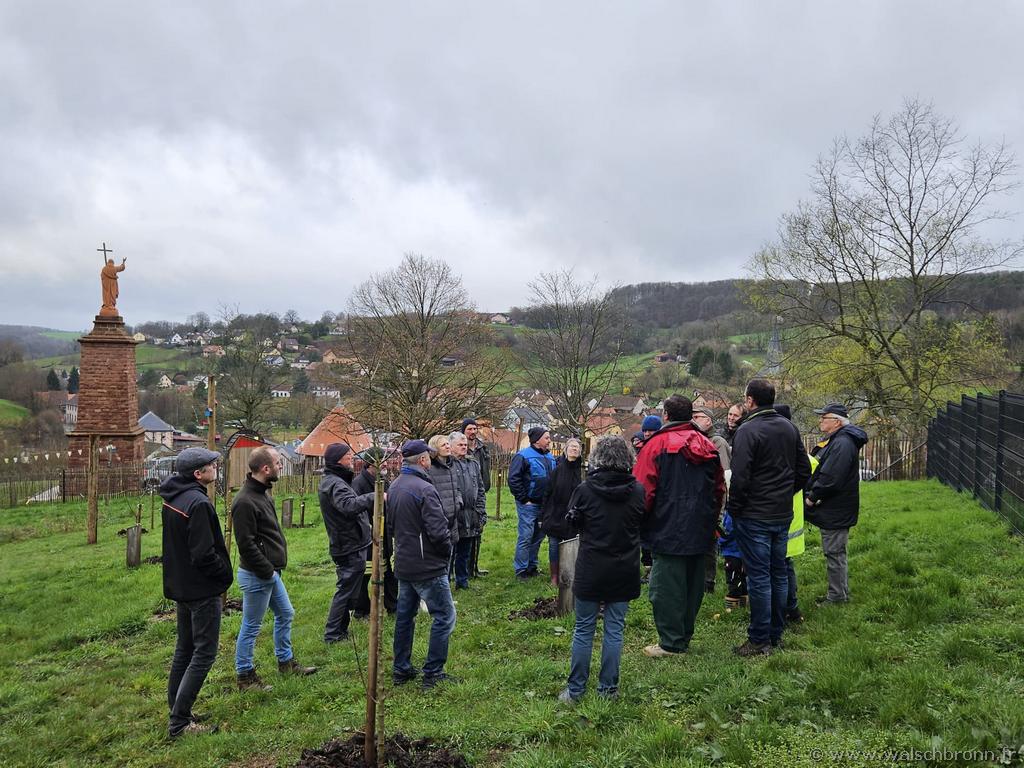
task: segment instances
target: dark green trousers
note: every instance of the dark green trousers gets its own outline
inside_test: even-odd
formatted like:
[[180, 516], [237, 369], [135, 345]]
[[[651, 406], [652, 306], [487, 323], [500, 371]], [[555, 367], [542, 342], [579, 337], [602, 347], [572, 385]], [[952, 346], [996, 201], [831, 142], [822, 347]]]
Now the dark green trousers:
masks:
[[694, 633], [695, 621], [704, 595], [705, 553], [686, 556], [674, 556], [655, 553], [650, 577], [649, 598], [652, 604], [654, 618], [659, 637], [659, 644], [663, 649], [674, 652], [685, 652]]

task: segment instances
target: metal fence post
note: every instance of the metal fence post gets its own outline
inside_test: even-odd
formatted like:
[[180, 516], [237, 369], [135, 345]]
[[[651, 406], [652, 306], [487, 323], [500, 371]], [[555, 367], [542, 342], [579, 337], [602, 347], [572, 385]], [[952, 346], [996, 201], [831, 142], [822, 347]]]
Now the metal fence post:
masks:
[[1005, 390], [1001, 390], [999, 394], [998, 403], [997, 431], [996, 440], [995, 480], [994, 499], [994, 509], [997, 513], [1002, 511], [1002, 507], [1004, 476], [1004, 456]]
[[981, 461], [979, 449], [979, 434], [981, 414], [981, 404], [982, 394], [978, 392], [975, 403], [973, 441], [974, 451], [972, 494], [977, 499], [980, 493], [980, 476], [981, 470], [980, 463]]

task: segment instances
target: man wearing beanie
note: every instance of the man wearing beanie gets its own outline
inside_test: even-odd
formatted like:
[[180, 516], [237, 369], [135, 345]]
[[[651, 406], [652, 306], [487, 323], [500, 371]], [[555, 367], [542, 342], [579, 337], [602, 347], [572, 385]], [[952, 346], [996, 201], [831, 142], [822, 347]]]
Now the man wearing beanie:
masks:
[[176, 601], [177, 639], [168, 682], [169, 734], [172, 739], [185, 734], [209, 733], [214, 729], [200, 723], [192, 711], [193, 704], [216, 658], [221, 620], [222, 595], [232, 582], [231, 567], [220, 526], [205, 486], [216, 479], [219, 453], [202, 448], [186, 448], [176, 459], [176, 474], [166, 479], [158, 490], [162, 498], [163, 544], [163, 585], [165, 598]]
[[287, 543], [278, 522], [273, 499], [269, 494], [272, 485], [278, 478], [281, 459], [277, 451], [267, 445], [254, 450], [249, 456], [247, 478], [232, 505], [231, 512], [239, 555], [238, 583], [243, 595], [243, 617], [236, 644], [236, 668], [238, 689], [268, 690], [256, 672], [254, 661], [255, 643], [268, 607], [274, 615], [273, 639], [279, 670], [282, 674], [310, 675], [316, 672], [316, 667], [305, 667], [298, 664], [294, 657], [291, 644], [291, 631], [294, 611], [281, 576], [287, 562]]
[[333, 443], [327, 446], [324, 455], [324, 473], [318, 488], [319, 504], [329, 540], [330, 555], [336, 566], [336, 589], [327, 618], [324, 635], [325, 643], [333, 643], [347, 639], [350, 620], [350, 603], [355, 601], [362, 583], [368, 548], [371, 544], [371, 527], [369, 515], [373, 510], [374, 492], [357, 495], [352, 487], [354, 454], [347, 443]]
[[643, 421], [641, 427], [645, 441], [649, 439], [653, 434], [661, 429], [663, 425], [662, 419], [654, 413], [646, 416]]
[[[491, 488], [491, 459], [488, 446], [479, 436], [479, 426], [474, 418], [465, 418], [462, 423], [462, 433], [467, 437], [467, 453], [466, 458], [476, 463], [479, 468], [483, 483], [483, 488], [485, 495]], [[482, 540], [482, 532], [474, 539], [470, 556], [469, 571], [472, 578], [482, 575], [486, 575], [488, 571], [479, 569], [479, 553]]]
[[403, 465], [400, 473], [388, 489], [387, 516], [394, 540], [395, 574], [400, 584], [393, 643], [393, 682], [399, 686], [415, 678], [420, 673], [411, 663], [416, 614], [421, 600], [425, 603], [432, 620], [427, 656], [423, 666], [422, 688], [427, 691], [446, 681], [457, 682], [444, 672], [450, 637], [456, 623], [456, 614], [448, 579], [448, 570], [453, 548], [448, 518], [443, 508], [441, 499], [427, 472], [431, 460], [428, 444], [421, 440], [408, 440], [402, 447]]
[[540, 527], [540, 512], [550, 476], [555, 467], [555, 462], [549, 451], [551, 438], [547, 428], [537, 426], [528, 430], [529, 447], [521, 450], [513, 458], [509, 468], [508, 486], [516, 501], [518, 521], [518, 533], [513, 565], [517, 578], [523, 580], [538, 575], [538, 553], [544, 535]]

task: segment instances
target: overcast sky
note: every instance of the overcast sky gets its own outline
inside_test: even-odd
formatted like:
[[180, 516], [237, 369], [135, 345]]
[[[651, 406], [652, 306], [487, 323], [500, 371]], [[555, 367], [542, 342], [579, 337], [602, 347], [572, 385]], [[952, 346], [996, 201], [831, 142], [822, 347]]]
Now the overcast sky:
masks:
[[[810, 166], [838, 135], [862, 135], [876, 113], [891, 114], [910, 96], [929, 100], [974, 139], [1006, 142], [1024, 157], [1024, 2], [516, 2], [142, 2], [3, 0], [0, 11], [0, 323], [85, 329], [100, 306], [101, 241], [129, 260], [118, 305], [125, 320], [172, 319], [234, 303], [244, 312], [296, 310], [306, 318], [345, 308], [352, 287], [411, 251], [445, 259], [459, 272], [479, 309], [495, 311], [526, 301], [528, 280], [539, 271], [572, 266], [607, 283], [714, 280], [742, 276], [751, 253], [775, 235], [777, 218], [807, 194]], [[1024, 216], [998, 233], [1020, 239]], [[1024, 191], [1001, 206], [1024, 212]]]

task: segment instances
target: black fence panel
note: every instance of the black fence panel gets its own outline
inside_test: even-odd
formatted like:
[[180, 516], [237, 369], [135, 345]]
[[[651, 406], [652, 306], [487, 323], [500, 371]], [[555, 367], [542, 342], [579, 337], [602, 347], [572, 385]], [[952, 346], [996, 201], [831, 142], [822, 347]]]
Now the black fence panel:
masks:
[[970, 492], [984, 506], [1000, 514], [1018, 534], [1024, 534], [1024, 395], [1002, 391], [996, 396], [963, 397], [959, 404], [950, 402], [929, 424], [927, 444], [927, 475], [957, 490]]

